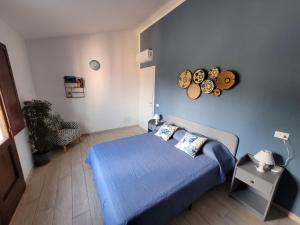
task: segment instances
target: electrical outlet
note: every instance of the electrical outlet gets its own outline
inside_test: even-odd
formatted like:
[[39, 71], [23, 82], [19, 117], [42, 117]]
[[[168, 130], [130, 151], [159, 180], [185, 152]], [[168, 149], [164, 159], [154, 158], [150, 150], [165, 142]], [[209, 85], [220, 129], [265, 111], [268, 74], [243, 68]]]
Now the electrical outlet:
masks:
[[157, 102], [156, 107], [156, 108], [160, 108], [158, 107], [160, 106]]
[[274, 137], [284, 140], [288, 140], [289, 138], [289, 133], [287, 133], [279, 131], [275, 131], [274, 136]]

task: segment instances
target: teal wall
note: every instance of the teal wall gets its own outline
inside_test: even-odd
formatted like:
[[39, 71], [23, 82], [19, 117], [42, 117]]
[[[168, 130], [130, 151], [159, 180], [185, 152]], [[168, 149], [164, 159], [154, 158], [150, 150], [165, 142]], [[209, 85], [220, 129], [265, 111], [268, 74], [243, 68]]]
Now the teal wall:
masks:
[[[279, 130], [291, 133], [290, 142], [296, 153], [295, 159], [291, 161], [282, 180], [276, 200], [280, 204], [300, 216], [300, 196], [298, 192], [300, 181], [300, 159], [299, 155], [300, 137], [300, 8], [300, 0], [187, 0], [187, 1], [141, 34], [141, 50], [152, 48], [154, 52], [154, 62], [143, 66], [156, 65], [156, 79], [155, 102], [161, 104], [155, 111], [163, 115], [174, 115], [232, 132], [238, 135], [240, 139], [240, 143], [237, 156], [240, 157], [247, 153], [254, 153], [261, 149], [268, 149], [285, 158], [286, 154], [283, 143], [273, 137], [274, 131]], [[240, 83], [232, 89], [223, 93], [219, 98], [203, 94], [196, 102], [188, 99], [184, 90], [178, 88], [176, 84], [178, 73], [186, 68], [193, 70], [197, 68], [210, 68], [213, 64], [222, 68], [235, 70], [240, 76]]]

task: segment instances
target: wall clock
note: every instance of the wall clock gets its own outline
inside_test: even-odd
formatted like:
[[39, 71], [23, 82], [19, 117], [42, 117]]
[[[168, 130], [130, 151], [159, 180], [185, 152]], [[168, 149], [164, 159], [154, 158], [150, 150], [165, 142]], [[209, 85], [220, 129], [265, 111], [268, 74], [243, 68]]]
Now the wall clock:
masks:
[[92, 60], [89, 62], [89, 66], [92, 70], [97, 71], [99, 70], [101, 66], [99, 61], [97, 60]]

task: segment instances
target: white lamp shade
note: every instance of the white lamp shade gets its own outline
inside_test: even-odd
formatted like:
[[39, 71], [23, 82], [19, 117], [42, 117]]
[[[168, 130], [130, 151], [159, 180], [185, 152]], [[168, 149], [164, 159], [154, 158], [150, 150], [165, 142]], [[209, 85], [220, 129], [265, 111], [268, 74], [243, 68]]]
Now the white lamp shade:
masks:
[[155, 114], [153, 117], [153, 119], [158, 120], [160, 119], [160, 115], [159, 114]]
[[275, 165], [274, 159], [271, 151], [266, 150], [262, 150], [260, 151], [256, 154], [255, 155], [254, 157], [258, 162], [263, 163], [269, 165]]

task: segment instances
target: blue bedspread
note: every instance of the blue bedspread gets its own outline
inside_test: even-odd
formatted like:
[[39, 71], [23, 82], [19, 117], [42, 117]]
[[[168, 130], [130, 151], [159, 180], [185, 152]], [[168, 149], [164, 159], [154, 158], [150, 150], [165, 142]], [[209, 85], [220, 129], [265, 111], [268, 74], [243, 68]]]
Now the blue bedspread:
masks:
[[187, 207], [203, 193], [212, 187], [224, 181], [224, 169], [222, 165], [226, 165], [226, 170], [232, 168], [234, 164], [233, 158], [229, 152], [224, 152], [224, 157], [215, 157], [215, 153], [201, 154], [195, 158], [193, 158], [173, 146], [178, 142], [173, 139], [166, 142], [150, 133], [140, 135], [95, 145], [90, 148], [87, 157], [87, 162], [91, 166], [96, 184], [97, 193], [100, 199], [104, 224], [108, 225], [145, 224], [158, 225], [167, 223], [170, 219]]

